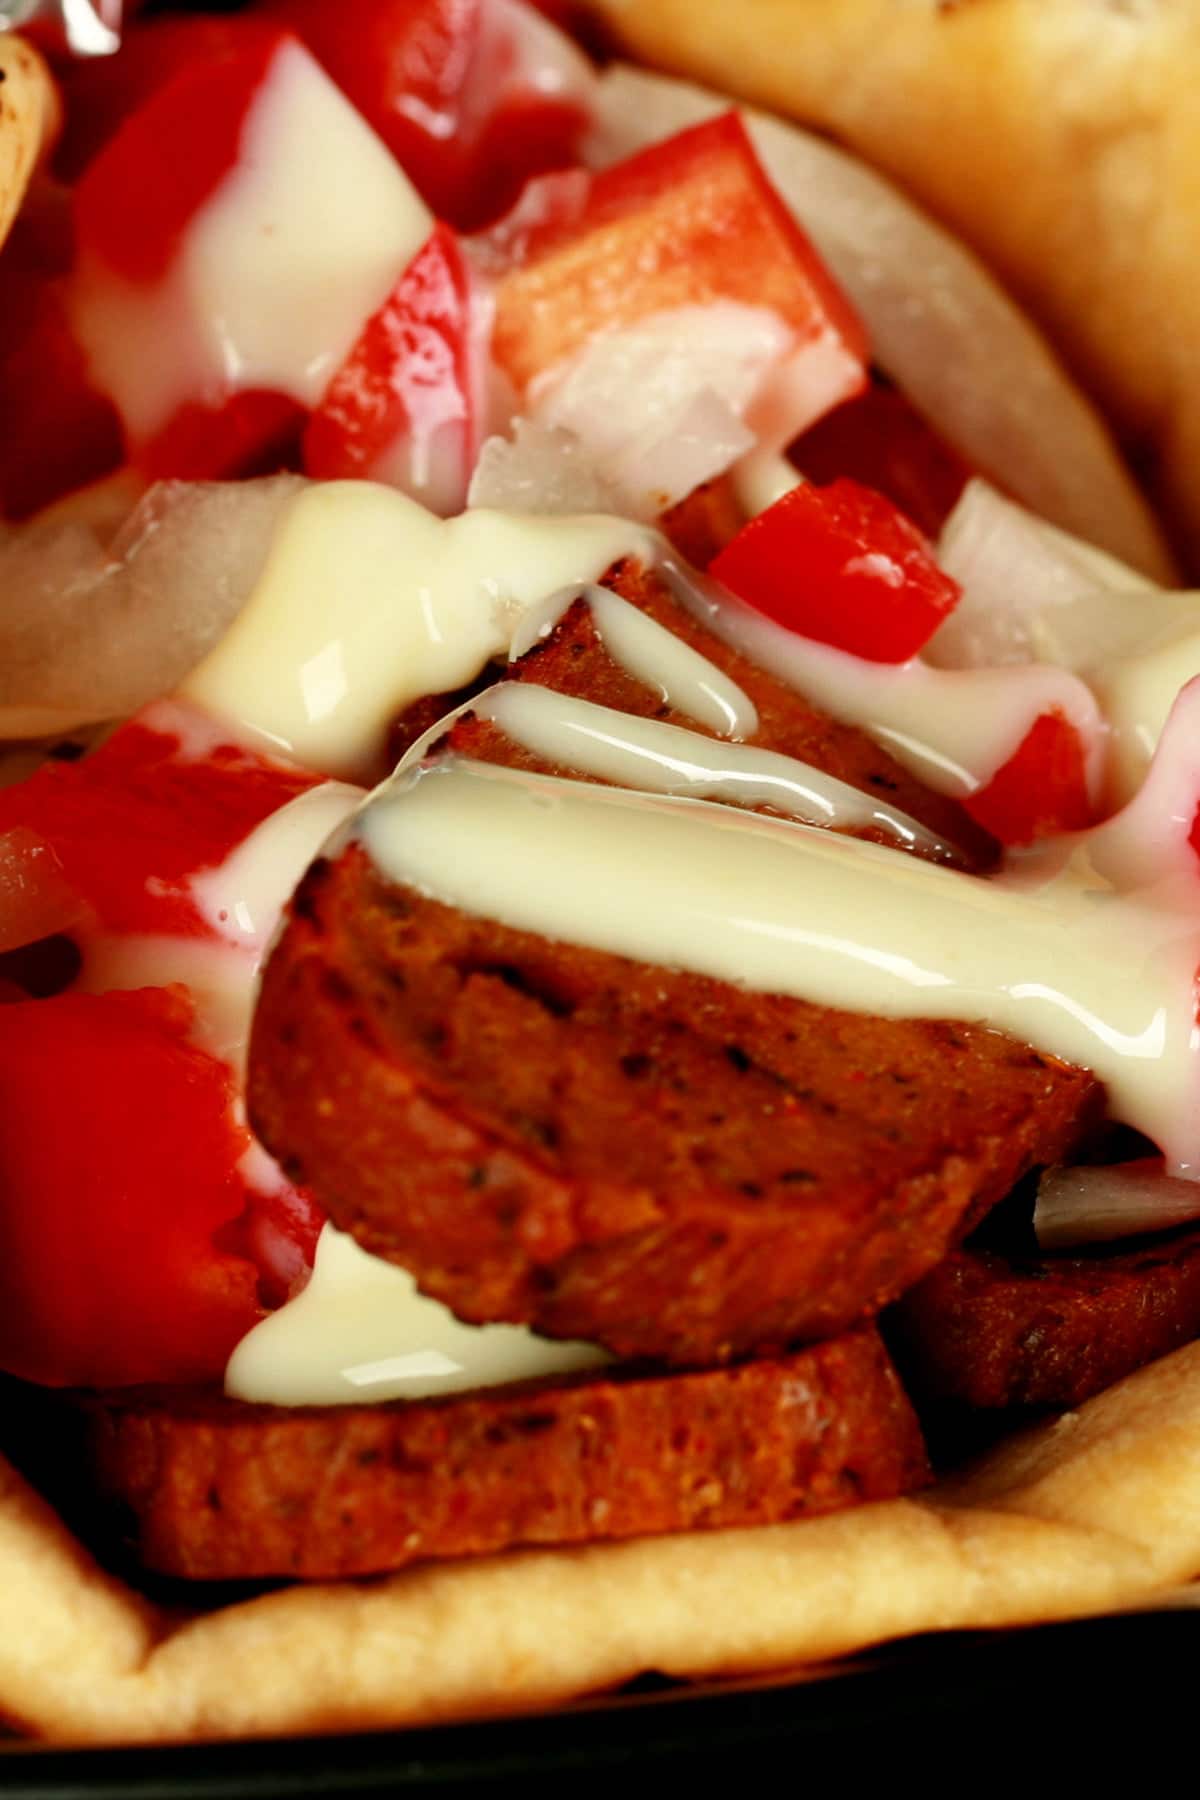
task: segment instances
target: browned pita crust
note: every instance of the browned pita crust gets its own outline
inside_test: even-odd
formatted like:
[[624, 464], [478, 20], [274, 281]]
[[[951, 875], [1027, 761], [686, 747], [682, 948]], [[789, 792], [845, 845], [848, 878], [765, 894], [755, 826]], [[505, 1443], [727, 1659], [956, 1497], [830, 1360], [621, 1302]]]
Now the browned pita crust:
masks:
[[22, 202], [29, 180], [58, 118], [57, 98], [52, 80], [40, 56], [26, 41], [11, 35], [0, 35], [0, 240], [2, 244]]
[[1062, 1619], [1147, 1601], [1200, 1573], [1200, 1349], [1197, 1344], [1141, 1372], [1081, 1409], [1000, 1448], [964, 1476], [917, 1500], [895, 1501], [794, 1525], [509, 1556], [420, 1569], [379, 1581], [291, 1589], [205, 1613], [168, 1616], [104, 1574], [17, 1476], [0, 1464], [0, 1709], [29, 1730], [59, 1741], [104, 1743], [368, 1728], [535, 1709], [616, 1685], [649, 1668], [689, 1678], [794, 1668], [914, 1632]]
[[1050, 331], [1157, 478], [1195, 562], [1200, 562], [1200, 288], [1196, 268], [1200, 219], [1200, 0], [833, 0], [582, 0], [579, 11], [603, 22], [634, 55], [827, 130], [893, 176], [984, 255]]

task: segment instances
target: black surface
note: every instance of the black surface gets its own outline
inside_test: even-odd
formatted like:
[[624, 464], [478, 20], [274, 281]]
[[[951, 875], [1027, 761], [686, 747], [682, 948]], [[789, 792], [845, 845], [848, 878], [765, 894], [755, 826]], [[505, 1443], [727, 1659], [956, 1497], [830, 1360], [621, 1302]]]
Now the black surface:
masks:
[[13, 1800], [156, 1800], [266, 1800], [274, 1795], [306, 1800], [342, 1795], [565, 1795], [723, 1791], [736, 1799], [753, 1784], [764, 1797], [799, 1795], [819, 1776], [822, 1792], [906, 1791], [909, 1786], [985, 1794], [995, 1775], [1021, 1773], [1023, 1792], [1039, 1793], [1086, 1768], [1102, 1768], [1123, 1748], [1137, 1752], [1148, 1774], [1174, 1751], [1189, 1758], [1196, 1714], [1200, 1611], [1180, 1610], [1003, 1633], [932, 1636], [895, 1646], [857, 1664], [806, 1681], [632, 1694], [553, 1715], [346, 1737], [122, 1750], [47, 1750], [15, 1745], [0, 1752], [0, 1791]]

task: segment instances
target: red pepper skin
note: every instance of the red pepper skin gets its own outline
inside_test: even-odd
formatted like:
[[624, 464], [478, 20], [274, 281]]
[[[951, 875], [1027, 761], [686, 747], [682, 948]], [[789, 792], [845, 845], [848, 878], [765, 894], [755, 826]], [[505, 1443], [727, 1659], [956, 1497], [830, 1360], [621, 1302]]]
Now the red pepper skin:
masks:
[[[458, 240], [446, 226], [440, 224], [399, 280], [391, 296], [369, 321], [345, 362], [334, 376], [303, 437], [303, 462], [306, 473], [321, 479], [364, 478], [396, 479], [397, 464], [411, 460], [415, 470], [429, 459], [444, 428], [461, 428], [464, 491], [476, 436], [475, 391], [479, 385], [471, 366], [471, 282]], [[398, 484], [416, 491], [407, 480]]]
[[731, 112], [653, 146], [595, 176], [578, 218], [530, 233], [522, 263], [501, 276], [496, 295], [495, 358], [522, 393], [536, 376], [568, 358], [599, 332], [619, 328], [662, 310], [723, 300], [774, 311], [803, 343], [833, 333], [849, 356], [865, 366], [868, 344], [860, 321], [765, 176], [738, 114]]
[[20, 521], [67, 493], [114, 470], [124, 458], [121, 422], [113, 404], [91, 386], [85, 360], [71, 329], [59, 281], [0, 265], [0, 419], [19, 422], [19, 429], [0, 430], [0, 515]]
[[247, 1258], [217, 1248], [216, 1236], [245, 1213], [249, 1194], [236, 1166], [250, 1139], [231, 1111], [234, 1081], [229, 1068], [187, 1042], [191, 1008], [184, 989], [152, 990], [101, 995], [67, 994], [3, 1007], [0, 1035], [0, 1368], [44, 1384], [100, 1386], [151, 1381], [197, 1381], [218, 1378], [233, 1347], [261, 1314], [258, 1270]]
[[302, 406], [288, 395], [269, 390], [245, 389], [213, 402], [194, 401], [180, 406], [154, 438], [136, 448], [134, 461], [149, 479], [215, 480], [247, 478], [300, 466], [300, 443], [308, 414]]
[[270, 814], [320, 780], [306, 771], [271, 761], [233, 744], [218, 744], [201, 758], [181, 753], [180, 731], [186, 729], [187, 713], [166, 704], [147, 709], [79, 763], [49, 763], [24, 782], [0, 791], [0, 835], [23, 826], [52, 848], [64, 879], [88, 906], [95, 925], [106, 932], [204, 936], [212, 930], [191, 896], [190, 877], [218, 865]]
[[929, 537], [936, 538], [972, 473], [968, 464], [928, 424], [899, 389], [874, 380], [866, 390], [825, 415], [796, 441], [790, 453], [798, 468], [811, 480], [821, 486], [846, 476], [886, 496]]
[[[151, 288], [166, 277], [179, 254], [190, 222], [238, 162], [244, 125], [277, 53], [289, 41], [285, 33], [260, 21], [195, 21], [163, 21], [178, 29], [163, 33], [167, 67], [155, 83], [153, 58], [141, 49], [133, 54], [133, 73], [120, 92], [135, 98], [143, 88], [148, 95], [127, 114], [90, 161], [74, 194], [74, 215], [84, 291], [93, 270]], [[131, 457], [149, 478], [230, 479], [296, 466], [306, 410], [284, 394], [253, 390], [198, 397], [179, 408], [149, 442], [131, 442]], [[189, 52], [206, 48], [208, 24], [212, 26], [213, 60], [194, 62]], [[158, 28], [146, 30], [153, 50], [160, 38]]]
[[69, 197], [53, 183], [38, 180], [30, 191], [0, 255], [0, 421], [0, 514], [18, 520], [117, 467], [124, 456], [121, 423], [113, 403], [93, 388], [84, 356], [74, 336], [66, 299], [67, 281], [74, 261], [74, 240]]
[[1083, 748], [1077, 731], [1060, 713], [1052, 712], [1039, 716], [1018, 748], [984, 788], [963, 802], [966, 811], [1001, 843], [1011, 846], [1027, 844], [1038, 838], [1085, 829], [1095, 822], [1095, 810], [1089, 797]]
[[573, 162], [588, 119], [570, 99], [554, 100], [531, 91], [504, 91], [504, 71], [480, 66], [484, 55], [491, 61], [497, 46], [486, 44], [484, 0], [338, 0], [271, 0], [266, 14], [296, 33], [391, 150], [434, 213], [461, 230], [478, 230], [512, 206], [528, 178]]
[[129, 116], [176, 77], [236, 60], [248, 51], [268, 54], [279, 43], [279, 27], [259, 17], [256, 11], [236, 14], [176, 16], [150, 19], [124, 31], [120, 51], [112, 57], [72, 59], [56, 70], [62, 88], [65, 114], [63, 133], [54, 151], [53, 166], [58, 179], [74, 183], [116, 134]]
[[849, 480], [839, 480], [824, 489], [805, 484], [789, 492], [745, 527], [714, 561], [709, 572], [741, 599], [797, 633], [875, 662], [903, 663], [917, 653], [957, 603], [961, 590], [937, 565], [927, 539], [886, 498]]
[[150, 284], [163, 277], [175, 259], [188, 224], [238, 161], [243, 125], [271, 63], [286, 37], [280, 33], [255, 37], [242, 48], [210, 65], [191, 66], [161, 87], [126, 119], [85, 173], [75, 191], [74, 212], [79, 253], [126, 280]]

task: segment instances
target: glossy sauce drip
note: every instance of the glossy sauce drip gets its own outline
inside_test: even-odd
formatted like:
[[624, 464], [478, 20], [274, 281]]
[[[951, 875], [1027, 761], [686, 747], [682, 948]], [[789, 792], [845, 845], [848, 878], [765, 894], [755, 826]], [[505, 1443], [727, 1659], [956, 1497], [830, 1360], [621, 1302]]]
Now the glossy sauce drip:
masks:
[[1182, 858], [1166, 858], [1143, 889], [1121, 891], [1109, 842], [1061, 843], [1000, 878], [977, 878], [832, 833], [695, 799], [655, 797], [449, 758], [409, 771], [379, 791], [358, 819], [359, 838], [384, 875], [444, 903], [546, 937], [846, 1010], [884, 1015], [979, 1021], [1096, 1072], [1107, 1084], [1113, 1113], [1157, 1141], [1177, 1173], [1197, 1163], [1197, 1038], [1193, 990], [1200, 953], [1200, 877]]
[[677, 726], [634, 716], [533, 685], [501, 683], [476, 698], [468, 709], [498, 725], [509, 739], [548, 761], [624, 788], [713, 800], [746, 807], [768, 806], [792, 818], [837, 829], [874, 828], [903, 848], [918, 848], [947, 860], [956, 860], [954, 848], [904, 813], [797, 759], [753, 746], [714, 741]]
[[718, 667], [647, 614], [608, 589], [594, 584], [553, 595], [543, 606], [532, 610], [519, 626], [509, 647], [509, 662], [517, 660], [550, 633], [575, 601], [582, 599], [588, 604], [596, 630], [609, 656], [634, 679], [659, 693], [664, 703], [723, 736], [737, 740], [753, 735], [758, 727], [758, 712], [749, 696]]
[[191, 878], [192, 891], [214, 934], [206, 939], [144, 934], [106, 934], [83, 940], [80, 987], [95, 992], [186, 983], [197, 1007], [193, 1036], [201, 1046], [240, 1072], [248, 1043], [258, 968], [290, 893], [319, 849], [362, 799], [362, 790], [340, 783], [326, 783], [301, 794], [264, 820], [220, 866]]
[[189, 221], [169, 274], [149, 288], [104, 271], [91, 272], [79, 295], [76, 323], [101, 385], [117, 396], [127, 421], [141, 437], [153, 434], [185, 402], [229, 386], [276, 390], [311, 408], [370, 317], [431, 232], [434, 220], [399, 166], [353, 107], [297, 42], [283, 44], [245, 115], [238, 161]]
[[369, 483], [335, 481], [302, 491], [283, 516], [254, 592], [227, 634], [186, 683], [187, 695], [253, 740], [267, 743], [308, 767], [346, 779], [360, 777], [381, 759], [390, 724], [417, 699], [463, 687], [508, 646], [524, 614], [554, 592], [597, 582], [609, 567], [627, 557], [654, 560], [655, 535], [625, 520], [601, 515], [547, 518], [476, 510], [444, 522], [399, 492]]
[[611, 1359], [600, 1348], [579, 1342], [547, 1340], [524, 1327], [502, 1324], [475, 1326], [463, 1324], [442, 1304], [419, 1293], [409, 1272], [363, 1251], [351, 1237], [326, 1224], [319, 1238], [312, 1278], [299, 1295], [255, 1326], [235, 1349], [226, 1370], [226, 1392], [245, 1401], [281, 1405], [376, 1404], [392, 1400], [428, 1398], [517, 1381], [537, 1380], [605, 1366]]
[[1094, 787], [1099, 783], [1104, 725], [1099, 708], [1086, 683], [1066, 670], [1040, 665], [1011, 666], [994, 669], [940, 669], [917, 659], [898, 665], [871, 662], [795, 634], [711, 584], [700, 581], [668, 556], [661, 565], [679, 599], [720, 637], [842, 721], [861, 726], [931, 788], [961, 798], [977, 792], [1011, 758], [1039, 716], [1056, 711], [1076, 726], [1087, 755], [1089, 779]]

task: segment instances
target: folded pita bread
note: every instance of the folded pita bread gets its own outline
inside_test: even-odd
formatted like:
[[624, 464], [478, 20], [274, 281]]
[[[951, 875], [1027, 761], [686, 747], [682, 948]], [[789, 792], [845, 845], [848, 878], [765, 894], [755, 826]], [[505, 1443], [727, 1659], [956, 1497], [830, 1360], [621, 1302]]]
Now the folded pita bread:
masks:
[[[1200, 1344], [1178, 1352], [1054, 1423], [1014, 1440], [930, 1495], [781, 1527], [522, 1554], [417, 1570], [375, 1581], [290, 1589], [236, 1605], [168, 1613], [107, 1575], [20, 1477], [0, 1460], [0, 1714], [22, 1731], [59, 1742], [109, 1743], [369, 1728], [535, 1709], [617, 1685], [648, 1669], [684, 1679], [813, 1665], [912, 1632], [1062, 1619], [1147, 1602], [1200, 1575]], [[889, 0], [649, 0], [596, 2], [645, 53], [837, 130], [975, 236], [1068, 340], [1136, 439], [1161, 444], [1167, 484], [1200, 539], [1200, 489], [1186, 481], [1186, 453], [1200, 425], [1187, 411], [1191, 291], [1153, 292], [1138, 233], [1154, 222], [1153, 267], [1176, 273], [1184, 249], [1190, 128], [1182, 111], [1196, 52], [1185, 40], [1198, 6], [1180, 3], [1174, 19], [1058, 0], [961, 0], [957, 7]], [[54, 116], [53, 90], [40, 60], [18, 40], [0, 39], [0, 239], [9, 227]], [[1161, 156], [1165, 199], [1148, 179]]]
[[579, 10], [611, 29], [621, 47], [650, 62], [826, 130], [898, 180], [983, 254], [1053, 336], [1120, 429], [1178, 526], [1190, 561], [1200, 568], [1200, 283], [1196, 275], [1200, 221], [1200, 0], [762, 0], [581, 0]]
[[0, 1465], [0, 1711], [26, 1730], [61, 1742], [108, 1743], [372, 1728], [537, 1709], [620, 1684], [648, 1669], [682, 1678], [753, 1673], [822, 1662], [907, 1633], [1057, 1620], [1148, 1602], [1200, 1573], [1200, 1344], [1145, 1369], [1079, 1409], [1002, 1446], [962, 1476], [928, 1494], [791, 1525], [506, 1556], [421, 1569], [379, 1580], [288, 1589], [239, 1604], [183, 1616], [158, 1609], [105, 1574], [12, 1469]]

